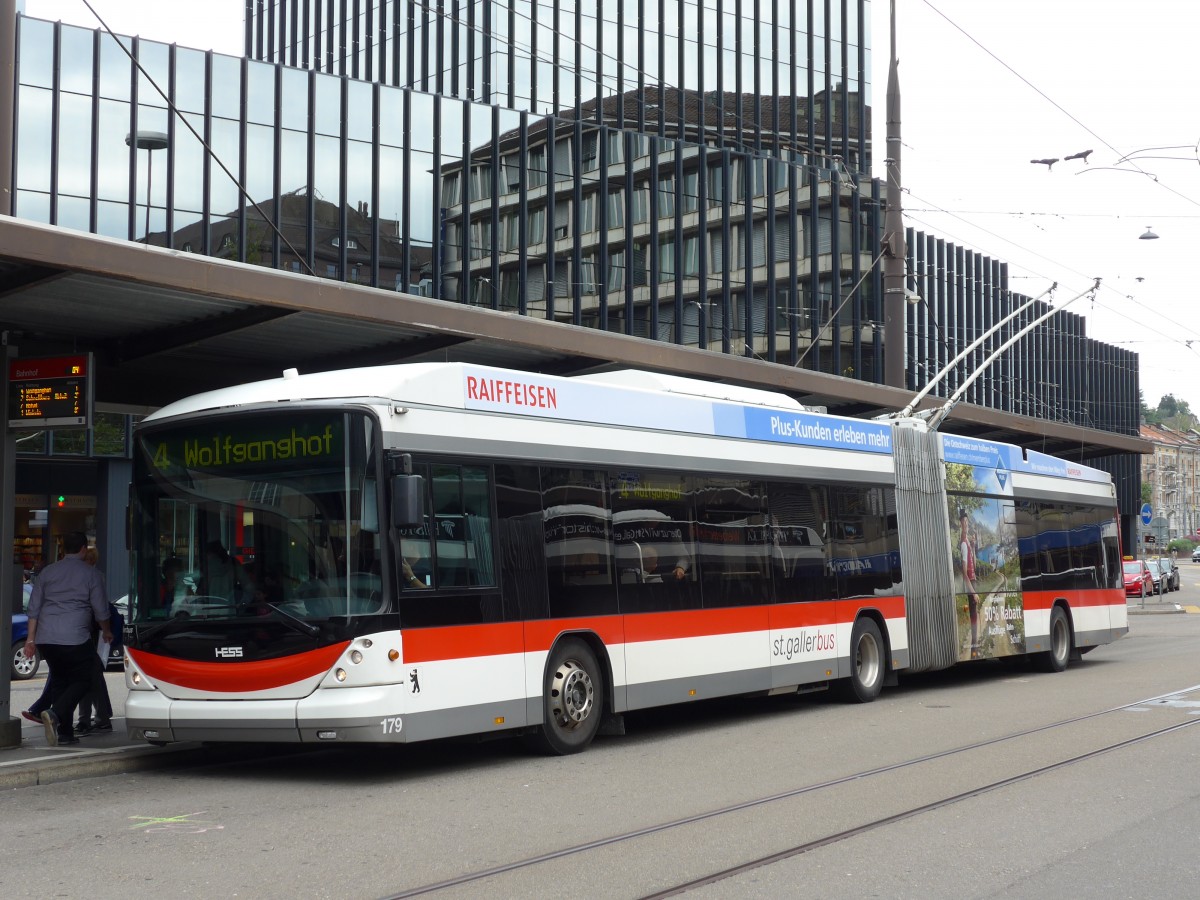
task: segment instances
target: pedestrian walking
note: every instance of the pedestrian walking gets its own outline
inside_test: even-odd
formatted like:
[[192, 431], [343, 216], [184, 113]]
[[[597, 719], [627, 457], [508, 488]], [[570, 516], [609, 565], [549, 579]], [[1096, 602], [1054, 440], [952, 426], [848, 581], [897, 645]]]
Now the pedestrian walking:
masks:
[[[110, 655], [111, 643], [104, 640], [102, 636], [94, 635], [96, 643], [96, 652], [94, 658], [91, 690], [80, 701], [75, 733], [79, 736], [93, 735], [112, 732], [112, 705], [105, 678]], [[123, 627], [123, 617], [111, 601], [108, 605], [110, 616], [110, 628], [114, 634], [119, 634]]]
[[93, 662], [96, 656], [95, 644], [91, 637], [93, 622], [97, 623], [105, 641], [111, 642], [113, 637], [108, 606], [100, 573], [85, 561], [87, 538], [82, 532], [68, 532], [63, 539], [64, 555], [62, 559], [45, 567], [34, 585], [29, 607], [28, 636], [24, 651], [30, 658], [36, 650], [48, 664], [52, 681], [51, 706], [40, 714], [49, 746], [77, 742], [72, 726], [72, 718], [79, 702], [92, 686]]

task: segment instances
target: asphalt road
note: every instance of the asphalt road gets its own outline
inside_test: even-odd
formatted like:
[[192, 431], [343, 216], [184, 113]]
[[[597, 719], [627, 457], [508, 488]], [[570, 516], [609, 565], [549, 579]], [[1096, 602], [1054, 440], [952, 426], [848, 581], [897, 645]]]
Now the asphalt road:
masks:
[[[565, 758], [530, 757], [516, 741], [310, 751], [236, 763], [116, 776], [17, 789], [0, 796], [0, 852], [8, 862], [6, 896], [163, 897], [381, 897], [464, 878], [430, 893], [438, 897], [642, 897], [748, 865], [691, 891], [700, 897], [1133, 897], [1194, 895], [1194, 836], [1200, 829], [1200, 668], [1200, 615], [1133, 616], [1129, 637], [1093, 652], [1060, 676], [990, 662], [907, 679], [869, 706], [848, 706], [820, 697], [783, 697], [698, 704], [628, 717], [626, 736], [600, 738], [586, 754]], [[1200, 565], [1184, 563], [1180, 603], [1200, 605]]]

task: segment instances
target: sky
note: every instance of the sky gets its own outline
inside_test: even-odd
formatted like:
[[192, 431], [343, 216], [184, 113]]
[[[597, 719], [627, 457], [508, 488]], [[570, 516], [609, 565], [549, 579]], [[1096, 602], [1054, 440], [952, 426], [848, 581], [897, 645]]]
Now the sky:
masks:
[[[1183, 88], [1195, 81], [1194, 0], [1003, 0], [895, 0], [902, 109], [902, 180], [906, 224], [1008, 263], [1012, 290], [1037, 297], [1057, 281], [1056, 305], [1088, 290], [1097, 276], [1103, 280], [1094, 300], [1082, 297], [1068, 308], [1086, 318], [1088, 336], [1138, 353], [1143, 397], [1152, 408], [1169, 393], [1200, 414], [1200, 316], [1192, 251], [1200, 244], [1200, 107]], [[205, 0], [203, 21], [194, 21], [192, 4], [138, 0], [88, 0], [114, 31], [236, 55], [242, 52], [244, 0]], [[872, 0], [875, 175], [884, 178], [886, 88], [889, 53], [889, 0]], [[98, 24], [83, 0], [24, 0], [27, 15], [94, 27]], [[1090, 150], [1086, 162], [1064, 157]], [[1052, 167], [1030, 161], [1058, 158]], [[1139, 239], [1150, 228], [1158, 240]]]
[[[1172, 394], [1200, 414], [1200, 309], [1193, 252], [1200, 244], [1200, 111], [1191, 89], [1196, 77], [1195, 0], [1003, 0], [895, 0], [902, 129], [901, 179], [906, 224], [1008, 262], [1012, 290], [1034, 297], [1058, 281], [1058, 304], [1087, 290], [1097, 276], [1103, 279], [1094, 303], [1083, 297], [1068, 308], [1086, 317], [1088, 336], [1138, 353], [1143, 399], [1154, 408], [1162, 395]], [[889, 54], [889, 1], [873, 0], [873, 75], [876, 176], [885, 178], [886, 90]], [[1086, 163], [1064, 157], [1091, 150]], [[1030, 160], [1059, 158], [1051, 167]], [[1150, 228], [1158, 240], [1138, 238]]]

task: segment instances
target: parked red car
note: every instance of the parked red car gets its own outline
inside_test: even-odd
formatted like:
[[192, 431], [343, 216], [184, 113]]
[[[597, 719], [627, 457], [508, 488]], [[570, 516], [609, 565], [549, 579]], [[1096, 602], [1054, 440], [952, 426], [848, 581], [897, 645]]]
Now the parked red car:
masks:
[[1154, 592], [1154, 579], [1145, 560], [1128, 560], [1123, 561], [1124, 585], [1127, 596], [1132, 596], [1144, 597]]

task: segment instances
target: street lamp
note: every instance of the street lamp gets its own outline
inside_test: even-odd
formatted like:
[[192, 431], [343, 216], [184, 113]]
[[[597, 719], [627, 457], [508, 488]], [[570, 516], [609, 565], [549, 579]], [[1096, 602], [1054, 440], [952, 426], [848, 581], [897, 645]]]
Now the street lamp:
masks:
[[149, 243], [152, 177], [152, 161], [153, 151], [164, 149], [168, 146], [169, 136], [165, 133], [153, 131], [139, 131], [134, 134], [127, 134], [125, 141], [126, 145], [147, 150], [148, 157], [147, 194], [145, 236], [146, 243]]
[[1159, 236], [1153, 232], [1148, 225], [1146, 232], [1140, 235], [1139, 238], [1141, 240], [1154, 240], [1159, 238]]

